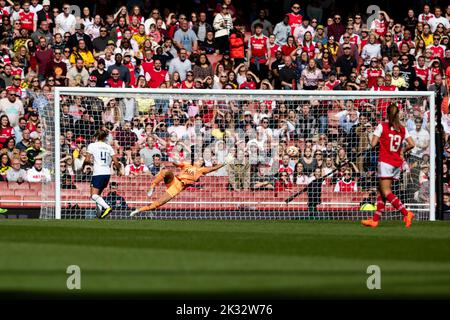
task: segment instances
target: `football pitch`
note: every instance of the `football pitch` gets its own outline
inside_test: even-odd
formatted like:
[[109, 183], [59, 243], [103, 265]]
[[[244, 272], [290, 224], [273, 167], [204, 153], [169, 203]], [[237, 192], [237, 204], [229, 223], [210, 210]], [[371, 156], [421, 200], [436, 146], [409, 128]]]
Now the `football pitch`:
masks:
[[[75, 297], [206, 298], [266, 297], [271, 298], [423, 298], [450, 297], [450, 222], [415, 222], [409, 230], [399, 221], [382, 222], [378, 229], [366, 229], [357, 222], [343, 221], [170, 221], [158, 220], [136, 221], [74, 221], [14, 220], [2, 219], [0, 223], [0, 294], [13, 297], [21, 295]], [[81, 290], [68, 290], [66, 283], [69, 276], [66, 272], [69, 265], [80, 266]], [[368, 290], [367, 285], [367, 268], [372, 265], [379, 266], [381, 290]]]

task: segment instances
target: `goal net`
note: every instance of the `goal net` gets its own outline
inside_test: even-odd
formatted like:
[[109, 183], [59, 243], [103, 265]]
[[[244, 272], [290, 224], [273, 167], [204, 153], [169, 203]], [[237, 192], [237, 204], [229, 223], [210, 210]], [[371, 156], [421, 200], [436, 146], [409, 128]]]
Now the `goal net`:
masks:
[[[406, 156], [399, 181], [394, 182], [394, 192], [406, 206], [421, 220], [434, 220], [435, 187], [434, 134], [434, 95], [429, 92], [282, 91], [171, 90], [83, 88], [55, 88], [54, 107], [44, 115], [46, 147], [49, 155], [45, 164], [52, 174], [52, 183], [45, 187], [42, 193], [43, 204], [41, 218], [92, 219], [96, 217], [96, 205], [90, 198], [90, 183], [93, 169], [91, 164], [85, 162], [87, 147], [94, 139], [95, 132], [101, 128], [109, 131], [107, 142], [113, 147], [121, 163], [121, 170], [111, 169], [111, 180], [101, 197], [114, 209], [108, 219], [129, 219], [131, 210], [150, 204], [166, 193], [167, 188], [163, 180], [150, 197], [146, 196], [151, 183], [162, 170], [173, 172], [175, 179], [181, 170], [176, 165], [177, 161], [193, 163], [196, 159], [203, 159], [205, 167], [211, 167], [224, 162], [229, 154], [233, 155], [232, 161], [227, 165], [202, 177], [198, 182], [184, 186], [184, 190], [170, 201], [156, 209], [136, 216], [140, 219], [360, 219], [372, 216], [376, 206], [377, 186], [377, 151], [369, 148], [370, 141], [377, 125], [383, 121], [388, 106], [395, 103], [400, 109], [402, 122], [416, 142], [416, 148]], [[382, 219], [400, 219], [400, 214], [388, 204]], [[325, 176], [320, 184], [316, 179]], [[295, 194], [291, 202], [285, 201]]]

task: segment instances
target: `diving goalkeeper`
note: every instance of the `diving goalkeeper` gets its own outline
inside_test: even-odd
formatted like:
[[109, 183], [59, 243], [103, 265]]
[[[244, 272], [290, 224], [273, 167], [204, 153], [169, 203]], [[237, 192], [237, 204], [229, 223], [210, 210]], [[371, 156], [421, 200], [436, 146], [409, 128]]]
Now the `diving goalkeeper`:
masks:
[[157, 200], [148, 205], [133, 211], [130, 215], [132, 217], [141, 212], [153, 210], [163, 205], [175, 197], [184, 190], [192, 185], [196, 182], [203, 176], [211, 172], [218, 170], [233, 161], [233, 156], [229, 153], [224, 163], [211, 167], [204, 167], [204, 162], [201, 158], [196, 160], [192, 165], [187, 162], [179, 162], [175, 159], [174, 164], [182, 171], [176, 176], [171, 170], [163, 170], [159, 172], [151, 184], [150, 189], [147, 195], [150, 197], [152, 195], [155, 188], [163, 180], [167, 188], [164, 194], [160, 196]]

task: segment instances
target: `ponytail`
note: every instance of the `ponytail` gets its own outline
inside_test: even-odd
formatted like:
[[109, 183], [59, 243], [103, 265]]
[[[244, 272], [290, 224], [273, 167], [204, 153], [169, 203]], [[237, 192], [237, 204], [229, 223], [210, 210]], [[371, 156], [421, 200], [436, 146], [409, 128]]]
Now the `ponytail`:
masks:
[[390, 104], [387, 109], [387, 117], [389, 124], [390, 127], [394, 127], [394, 129], [399, 130], [401, 127], [399, 116], [399, 109], [397, 105], [393, 103], [394, 104]]

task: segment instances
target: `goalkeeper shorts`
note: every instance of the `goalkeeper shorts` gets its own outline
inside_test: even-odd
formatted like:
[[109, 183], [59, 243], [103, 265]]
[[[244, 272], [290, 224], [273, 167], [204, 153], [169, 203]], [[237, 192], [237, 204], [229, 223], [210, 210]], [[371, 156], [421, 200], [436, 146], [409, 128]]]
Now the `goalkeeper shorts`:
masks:
[[166, 192], [172, 197], [174, 197], [178, 194], [185, 189], [185, 184], [176, 177], [174, 177], [172, 181], [168, 184], [166, 184], [167, 189]]

